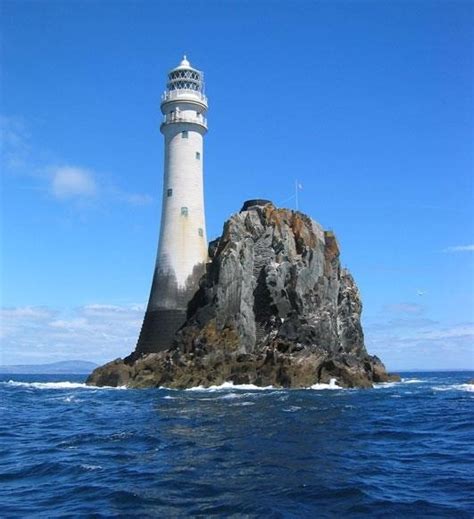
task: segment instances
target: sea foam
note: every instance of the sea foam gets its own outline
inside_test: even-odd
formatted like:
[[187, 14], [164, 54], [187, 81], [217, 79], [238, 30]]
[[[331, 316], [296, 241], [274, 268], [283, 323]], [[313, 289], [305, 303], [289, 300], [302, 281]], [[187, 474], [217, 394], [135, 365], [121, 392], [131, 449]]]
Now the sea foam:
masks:
[[394, 387], [405, 384], [419, 384], [427, 382], [416, 378], [410, 379], [403, 378], [401, 381], [391, 382], [375, 383], [373, 387], [377, 389], [391, 388]]
[[437, 386], [431, 387], [435, 391], [449, 391], [453, 390], [470, 392], [474, 392], [474, 384], [471, 384], [466, 383], [462, 384], [455, 384], [443, 386]]
[[[207, 391], [214, 392], [212, 391], [232, 390], [255, 391], [271, 390], [276, 391], [280, 391], [291, 388], [282, 388], [271, 386], [258, 386], [251, 384], [233, 384], [233, 382], [224, 382], [223, 384], [206, 387], [202, 386], [197, 386], [185, 389], [185, 391]], [[318, 383], [306, 388], [295, 388], [295, 389], [332, 390], [338, 390], [345, 389], [337, 385], [337, 379], [331, 378], [329, 383]]]
[[250, 391], [257, 390], [272, 390], [279, 389], [272, 386], [267, 386], [261, 387], [251, 384], [238, 384], [234, 385], [233, 382], [225, 382], [220, 385], [215, 385], [207, 387], [201, 386], [197, 386], [185, 389], [187, 391], [213, 391], [230, 390], [252, 390]]
[[337, 379], [335, 378], [331, 378], [329, 384], [325, 383], [318, 383], [311, 386], [307, 389], [320, 390], [336, 390], [345, 389], [337, 385]]
[[395, 387], [403, 383], [401, 382], [384, 382], [382, 383], [375, 383], [373, 386], [374, 389], [382, 389]]
[[90, 389], [94, 390], [103, 389], [126, 389], [125, 386], [114, 387], [106, 386], [102, 387], [90, 386], [83, 383], [78, 383], [66, 381], [54, 382], [26, 382], [9, 380], [8, 382], [3, 382], [2, 384], [13, 387], [22, 387], [40, 389]]

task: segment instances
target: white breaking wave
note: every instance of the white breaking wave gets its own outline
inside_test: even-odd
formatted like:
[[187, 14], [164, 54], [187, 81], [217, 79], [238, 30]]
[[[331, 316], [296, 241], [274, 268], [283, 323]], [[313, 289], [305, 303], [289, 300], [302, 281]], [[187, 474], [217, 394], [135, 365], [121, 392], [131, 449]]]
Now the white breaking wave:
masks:
[[[291, 388], [280, 388], [272, 386], [258, 386], [251, 384], [240, 384], [234, 385], [233, 382], [224, 382], [223, 384], [210, 386], [209, 387], [199, 386], [185, 389], [185, 391], [210, 391], [233, 390], [256, 391], [269, 390], [278, 391], [291, 390]], [[306, 389], [321, 390], [325, 389], [336, 390], [345, 389], [337, 385], [337, 379], [331, 378], [329, 383], [318, 383], [306, 388], [293, 388], [296, 389]]]
[[55, 382], [25, 382], [9, 380], [8, 382], [3, 382], [3, 384], [14, 387], [25, 387], [39, 389], [88, 389], [92, 390], [105, 389], [126, 389], [125, 386], [114, 387], [106, 386], [102, 387], [90, 386], [83, 383], [76, 383], [67, 381]]
[[395, 387], [404, 384], [415, 384], [424, 383], [428, 382], [426, 380], [416, 379], [417, 378], [411, 379], [406, 379], [404, 378], [397, 382], [393, 382], [375, 383], [373, 386], [374, 388], [379, 389]]
[[227, 389], [236, 390], [274, 390], [279, 389], [272, 386], [261, 387], [251, 384], [240, 384], [234, 385], [233, 382], [224, 382], [223, 384], [210, 386], [209, 387], [199, 386], [194, 387], [185, 389], [185, 391], [212, 391], [229, 390]]
[[386, 382], [384, 383], [377, 383], [373, 385], [373, 388], [376, 389], [381, 389], [394, 387], [399, 385], [403, 382]]
[[207, 387], [199, 386], [185, 389], [185, 391], [211, 391], [232, 390], [255, 391], [269, 390], [278, 391], [282, 391], [294, 389], [302, 389], [325, 390], [327, 389], [332, 390], [346, 389], [337, 385], [337, 379], [331, 378], [329, 383], [318, 383], [306, 388], [282, 388], [271, 386], [258, 386], [251, 384], [238, 384], [234, 385], [233, 382], [225, 382], [220, 385], [215, 385]]
[[431, 388], [435, 391], [445, 391], [456, 390], [461, 391], [474, 392], [474, 384], [470, 384], [467, 383], [463, 384], [456, 384], [444, 386], [436, 386]]
[[228, 399], [243, 398], [249, 394], [247, 393], [238, 394], [236, 393], [227, 393], [217, 398], [222, 399]]
[[325, 383], [318, 383], [311, 386], [307, 389], [320, 390], [336, 390], [345, 389], [340, 386], [337, 385], [337, 379], [335, 378], [331, 378], [329, 384]]

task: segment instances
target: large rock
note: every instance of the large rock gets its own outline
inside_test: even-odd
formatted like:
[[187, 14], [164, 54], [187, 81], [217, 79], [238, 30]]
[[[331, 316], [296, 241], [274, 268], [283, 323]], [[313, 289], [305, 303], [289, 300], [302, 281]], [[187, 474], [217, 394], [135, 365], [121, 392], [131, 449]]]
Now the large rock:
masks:
[[222, 236], [210, 245], [211, 261], [196, 293], [189, 303], [187, 320], [175, 336], [173, 346], [167, 351], [145, 355], [134, 353], [124, 360], [118, 359], [94, 371], [87, 382], [93, 385], [126, 385], [130, 387], [147, 387], [162, 386], [179, 388], [216, 385], [227, 381], [283, 387], [307, 387], [317, 383], [327, 383], [335, 378], [342, 387], [370, 387], [373, 383], [395, 380], [398, 376], [388, 375], [381, 361], [366, 352], [360, 320], [362, 305], [358, 289], [350, 273], [340, 265], [338, 244], [334, 235], [302, 213], [276, 207], [266, 201], [246, 202], [240, 213], [232, 216], [225, 224]]

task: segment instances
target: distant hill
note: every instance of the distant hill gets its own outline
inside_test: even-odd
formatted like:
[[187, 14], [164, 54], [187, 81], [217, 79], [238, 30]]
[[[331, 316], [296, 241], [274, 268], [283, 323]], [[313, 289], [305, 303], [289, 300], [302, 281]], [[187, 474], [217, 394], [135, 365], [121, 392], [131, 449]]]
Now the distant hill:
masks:
[[0, 365], [0, 374], [8, 373], [9, 374], [90, 374], [97, 366], [97, 364], [88, 361], [76, 360], [71, 360], [69, 361], [63, 361], [45, 364], [29, 365]]

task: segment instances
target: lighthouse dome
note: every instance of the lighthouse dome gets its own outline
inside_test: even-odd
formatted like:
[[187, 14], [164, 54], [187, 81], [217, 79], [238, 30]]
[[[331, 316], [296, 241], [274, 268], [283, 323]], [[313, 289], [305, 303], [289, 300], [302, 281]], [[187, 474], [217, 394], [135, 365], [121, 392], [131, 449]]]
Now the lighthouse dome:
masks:
[[203, 93], [204, 88], [203, 73], [200, 71], [192, 67], [185, 54], [179, 65], [171, 70], [168, 74], [168, 80], [167, 87], [168, 91], [179, 90], [190, 90]]
[[190, 63], [187, 58], [185, 54], [183, 57], [183, 58], [177, 68], [192, 68]]

